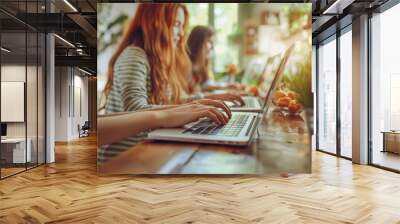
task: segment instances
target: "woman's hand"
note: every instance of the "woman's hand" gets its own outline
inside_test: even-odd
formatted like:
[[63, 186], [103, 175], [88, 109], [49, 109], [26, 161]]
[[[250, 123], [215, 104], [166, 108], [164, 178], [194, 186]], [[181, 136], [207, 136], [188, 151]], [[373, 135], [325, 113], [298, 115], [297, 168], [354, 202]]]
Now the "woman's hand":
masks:
[[201, 99], [191, 102], [191, 103], [207, 105], [208, 106], [212, 106], [221, 109], [227, 114], [230, 119], [231, 115], [231, 111], [228, 106], [224, 103], [224, 101], [209, 99]]
[[222, 102], [208, 99], [198, 101], [181, 105], [176, 105], [172, 107], [165, 107], [157, 108], [157, 110], [146, 110], [114, 114], [110, 114], [98, 117], [98, 138], [97, 140], [99, 145], [104, 145], [119, 141], [127, 137], [132, 136], [149, 129], [179, 127], [192, 122], [196, 121], [201, 118], [209, 118], [218, 124], [226, 124], [231, 116], [231, 113], [228, 107]]
[[[204, 105], [200, 103], [190, 103], [179, 106], [166, 110], [154, 111], [156, 118], [159, 127], [165, 128], [180, 127], [184, 125], [198, 120], [206, 117], [212, 119], [216, 123], [221, 125], [225, 124], [229, 121], [230, 113], [229, 108], [218, 103], [218, 101], [213, 102], [209, 101], [215, 104], [215, 106]], [[223, 109], [224, 111], [228, 110], [227, 115], [217, 108], [219, 108]]]
[[244, 102], [241, 96], [236, 94], [230, 93], [224, 93], [220, 94], [209, 94], [205, 96], [205, 98], [224, 101], [229, 101], [233, 103], [237, 103], [241, 105], [244, 105]]

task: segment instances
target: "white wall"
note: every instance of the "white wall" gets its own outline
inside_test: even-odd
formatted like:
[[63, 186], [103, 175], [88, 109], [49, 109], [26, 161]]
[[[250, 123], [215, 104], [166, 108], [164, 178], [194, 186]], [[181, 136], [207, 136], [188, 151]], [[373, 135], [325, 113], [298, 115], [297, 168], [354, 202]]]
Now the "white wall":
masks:
[[56, 67], [56, 80], [55, 87], [56, 85], [55, 98], [55, 130], [56, 128], [55, 137], [55, 141], [67, 141], [79, 138], [78, 128], [78, 124], [82, 126], [88, 119], [88, 78], [83, 76], [82, 72], [75, 68], [67, 67]]
[[[1, 81], [14, 81], [26, 83], [26, 106], [21, 107], [22, 113], [26, 113], [27, 116], [26, 121], [20, 122], [7, 122], [7, 137], [12, 138], [24, 138], [25, 134], [29, 140], [32, 153], [32, 161], [35, 162], [38, 157], [40, 163], [44, 163], [45, 143], [44, 136], [45, 132], [44, 128], [45, 124], [44, 115], [44, 86], [42, 69], [39, 65], [37, 72], [37, 67], [23, 64], [3, 64], [1, 67]], [[10, 108], [1, 108], [1, 110], [10, 110]], [[37, 153], [40, 155], [37, 157]]]
[[[89, 106], [88, 99], [88, 79], [87, 77], [83, 77], [79, 75], [75, 75], [77, 70], [75, 70], [74, 81], [74, 90], [72, 98], [74, 99], [74, 106], [71, 111], [72, 111], [72, 115], [71, 126], [72, 128], [70, 134], [73, 137], [71, 138], [75, 138], [79, 137], [78, 128], [78, 123], [81, 127], [83, 125], [85, 121], [88, 121], [88, 104]], [[78, 73], [81, 74], [83, 73]]]
[[68, 96], [70, 80], [69, 73], [69, 69], [66, 67], [56, 67], [55, 70], [55, 141], [68, 141], [68, 135], [69, 129], [68, 120], [70, 115], [68, 110], [69, 106], [69, 96]]
[[[11, 65], [1, 65], [1, 81], [11, 81], [26, 82], [25, 78], [26, 72], [26, 68], [29, 76], [31, 74], [36, 74], [36, 67], [30, 66], [25, 67], [25, 65], [21, 65], [15, 64], [14, 65], [10, 64]], [[7, 137], [25, 137], [25, 122], [7, 122]], [[33, 101], [31, 98], [34, 97], [36, 98], [36, 89], [26, 89], [34, 92], [27, 91], [27, 98], [28, 96], [27, 102], [29, 103]], [[27, 113], [28, 122], [35, 120], [36, 124], [36, 114]], [[29, 80], [30, 84], [36, 85], [36, 82], [31, 84], [32, 80]], [[32, 127], [33, 124], [28, 124], [28, 128]], [[1, 108], [1, 110], [7, 110], [7, 108]], [[36, 103], [34, 106], [36, 107]], [[29, 132], [28, 135], [29, 138]]]
[[[20, 65], [14, 64], [16, 65], [2, 65], [1, 68], [1, 81], [12, 81], [25, 82], [25, 75], [26, 73], [25, 69], [26, 69], [25, 65]], [[25, 137], [25, 123], [23, 122], [13, 122], [11, 123], [7, 123], [7, 136], [10, 137]], [[1, 108], [1, 110], [6, 110], [6, 108]], [[31, 69], [28, 66], [28, 70]]]

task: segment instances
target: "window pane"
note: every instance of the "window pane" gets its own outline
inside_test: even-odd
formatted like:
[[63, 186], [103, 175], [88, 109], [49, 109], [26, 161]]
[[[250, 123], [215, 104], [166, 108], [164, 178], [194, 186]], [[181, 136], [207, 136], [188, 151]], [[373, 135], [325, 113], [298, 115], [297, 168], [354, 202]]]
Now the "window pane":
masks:
[[318, 49], [318, 119], [318, 149], [332, 153], [336, 153], [336, 41], [334, 40], [322, 45]]
[[352, 156], [352, 32], [350, 31], [340, 36], [340, 70], [341, 68], [340, 77], [340, 109], [341, 131], [341, 155], [351, 158]]
[[372, 90], [371, 110], [372, 130], [372, 163], [393, 169], [400, 170], [400, 155], [395, 153], [400, 153], [400, 134], [388, 134], [385, 140], [382, 132], [400, 131], [400, 122], [399, 101], [398, 97], [400, 94], [400, 64], [398, 58], [398, 52], [400, 52], [400, 45], [397, 43], [400, 38], [400, 31], [392, 27], [398, 27], [398, 21], [400, 21], [400, 5], [397, 5], [392, 8], [380, 14], [374, 15], [372, 19], [372, 78], [371, 82]]
[[214, 42], [214, 65], [213, 70], [216, 72], [221, 72], [225, 70], [225, 65], [229, 64], [233, 64], [238, 65], [239, 61], [239, 50], [238, 46], [232, 44], [229, 40], [231, 36], [235, 35], [238, 30], [238, 4], [229, 4], [219, 3], [214, 5], [214, 26], [216, 34]]
[[190, 17], [189, 20], [189, 33], [195, 26], [200, 25], [207, 26], [209, 23], [208, 19], [209, 11], [208, 13], [209, 7], [209, 3], [186, 3], [187, 8], [189, 12]]

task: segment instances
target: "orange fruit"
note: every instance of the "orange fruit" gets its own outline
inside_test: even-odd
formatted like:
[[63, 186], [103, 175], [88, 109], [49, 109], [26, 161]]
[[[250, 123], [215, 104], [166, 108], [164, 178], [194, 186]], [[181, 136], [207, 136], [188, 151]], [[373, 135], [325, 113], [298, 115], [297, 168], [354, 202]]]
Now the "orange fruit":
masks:
[[255, 96], [259, 96], [259, 91], [257, 86], [252, 86], [249, 90], [249, 92], [253, 94]]
[[287, 96], [294, 100], [297, 100], [298, 98], [298, 96], [299, 94], [293, 91], [288, 91]]
[[292, 99], [290, 97], [286, 96], [279, 98], [277, 102], [278, 106], [283, 107], [288, 107], [289, 104]]
[[301, 106], [296, 100], [291, 100], [288, 105], [288, 111], [291, 113], [296, 113], [300, 110]]
[[287, 96], [285, 92], [281, 90], [278, 90], [274, 92], [273, 96], [273, 100], [276, 104], [278, 102], [279, 98]]

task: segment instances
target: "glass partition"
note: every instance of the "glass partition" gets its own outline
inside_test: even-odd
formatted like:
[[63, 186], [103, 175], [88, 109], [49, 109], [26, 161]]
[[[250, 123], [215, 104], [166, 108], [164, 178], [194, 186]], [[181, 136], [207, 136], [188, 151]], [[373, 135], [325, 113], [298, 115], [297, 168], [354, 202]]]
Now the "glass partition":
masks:
[[2, 56], [1, 57], [1, 120], [3, 127], [1, 146], [2, 169], [1, 173], [3, 177], [9, 176], [22, 171], [26, 170], [26, 162], [30, 162], [31, 151], [29, 151], [29, 144], [27, 144], [26, 105], [26, 81], [27, 69], [26, 62], [27, 58], [26, 37], [26, 32], [14, 32], [4, 33], [4, 31], [1, 35]]
[[37, 44], [38, 38], [37, 33], [33, 32], [27, 32], [27, 50], [28, 54], [27, 68], [27, 89], [26, 100], [27, 108], [26, 106], [27, 116], [27, 150], [31, 152], [28, 154], [30, 157], [28, 161], [27, 166], [29, 168], [37, 165], [37, 158], [38, 156], [37, 151], [38, 147], [37, 140], [37, 126], [38, 128], [37, 121], [38, 123], [37, 116], [38, 116], [37, 109], [37, 91], [38, 93], [37, 82], [38, 70], [37, 65], [38, 57]]
[[1, 131], [2, 135], [0, 147], [0, 178], [4, 178], [11, 175], [21, 172], [45, 162], [45, 70], [44, 68], [46, 55], [45, 48], [45, 35], [17, 18], [26, 15], [25, 13], [42, 13], [43, 9], [44, 1], [36, 1], [32, 2], [22, 1], [1, 1], [0, 7], [15, 10], [15, 15], [2, 12], [0, 12], [0, 39], [1, 55], [0, 60], [1, 102], [0, 109]]

